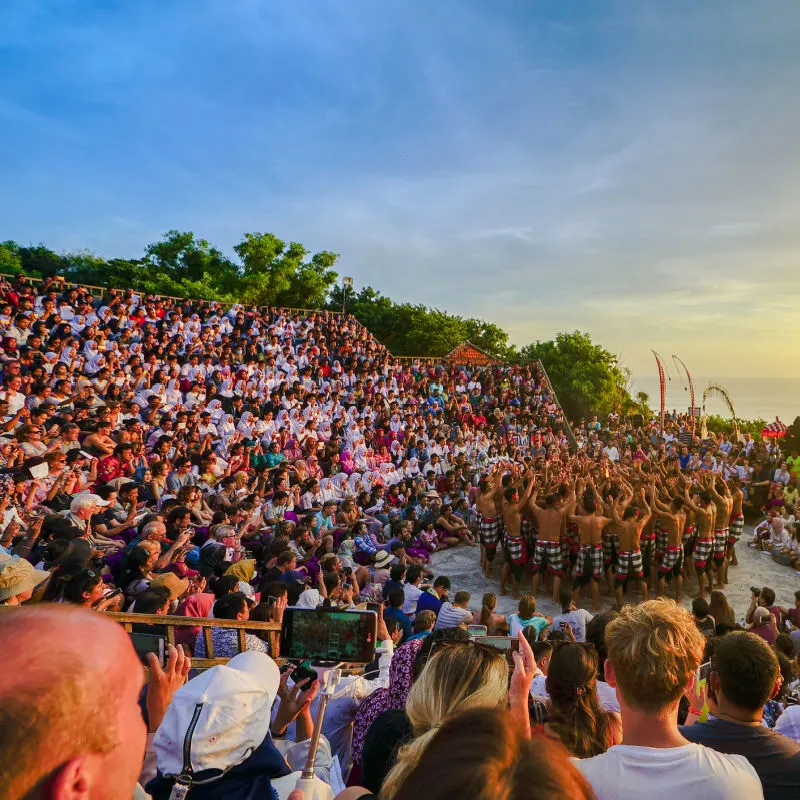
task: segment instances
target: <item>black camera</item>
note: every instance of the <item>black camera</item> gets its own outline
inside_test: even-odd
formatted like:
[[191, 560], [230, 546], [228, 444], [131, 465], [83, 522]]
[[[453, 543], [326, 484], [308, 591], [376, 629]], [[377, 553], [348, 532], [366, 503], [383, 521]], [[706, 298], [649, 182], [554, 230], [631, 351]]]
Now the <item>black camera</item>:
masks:
[[761, 589], [756, 587], [750, 587], [751, 592], [755, 597], [759, 597], [761, 592]]

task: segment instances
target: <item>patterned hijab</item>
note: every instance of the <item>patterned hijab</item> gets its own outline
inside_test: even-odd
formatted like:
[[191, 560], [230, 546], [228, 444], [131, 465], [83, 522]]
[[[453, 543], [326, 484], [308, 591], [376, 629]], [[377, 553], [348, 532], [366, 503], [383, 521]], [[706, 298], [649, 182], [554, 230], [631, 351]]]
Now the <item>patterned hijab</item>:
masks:
[[416, 639], [404, 644], [397, 649], [392, 658], [389, 674], [389, 688], [381, 688], [369, 695], [357, 710], [354, 722], [352, 746], [352, 756], [354, 764], [360, 762], [367, 733], [374, 721], [387, 710], [405, 710], [406, 701], [412, 685], [414, 662], [424, 640]]

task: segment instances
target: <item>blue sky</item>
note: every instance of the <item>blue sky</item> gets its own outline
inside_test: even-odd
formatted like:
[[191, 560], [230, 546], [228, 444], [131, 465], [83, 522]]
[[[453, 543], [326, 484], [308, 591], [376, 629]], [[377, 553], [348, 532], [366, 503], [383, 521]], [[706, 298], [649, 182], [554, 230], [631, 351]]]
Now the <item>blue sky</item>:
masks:
[[800, 245], [800, 103], [800, 2], [706, 2], [479, 0], [119, 0], [5, 0], [0, 9], [0, 236], [62, 249], [88, 247], [103, 255], [134, 256], [169, 228], [191, 229], [229, 252], [244, 231], [265, 231], [343, 254], [338, 270], [395, 298], [419, 301], [498, 322], [521, 344], [565, 330], [586, 329], [640, 375], [653, 372], [649, 348], [680, 355], [700, 375], [770, 376], [783, 372], [800, 344], [798, 249]]

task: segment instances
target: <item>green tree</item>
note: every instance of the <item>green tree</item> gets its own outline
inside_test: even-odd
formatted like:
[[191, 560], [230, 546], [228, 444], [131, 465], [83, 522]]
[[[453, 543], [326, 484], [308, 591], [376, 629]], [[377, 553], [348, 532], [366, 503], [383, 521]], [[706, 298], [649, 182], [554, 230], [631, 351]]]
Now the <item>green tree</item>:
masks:
[[179, 284], [183, 282], [204, 282], [207, 277], [216, 282], [223, 291], [232, 287], [238, 277], [238, 270], [235, 264], [220, 251], [206, 240], [196, 238], [193, 232], [184, 232], [170, 229], [161, 240], [147, 246], [142, 266], [151, 268], [154, 274], [164, 276]]
[[15, 273], [23, 269], [22, 260], [19, 254], [19, 247], [16, 242], [10, 240], [0, 244], [0, 272], [7, 273]]
[[241, 292], [245, 302], [256, 305], [284, 305], [292, 307], [323, 307], [329, 290], [339, 276], [332, 269], [339, 255], [328, 251], [315, 254], [310, 261], [304, 261], [309, 252], [302, 244], [295, 242], [286, 243], [273, 234], [246, 233], [242, 241], [233, 248], [242, 261], [241, 280]]
[[560, 333], [552, 340], [535, 342], [521, 349], [520, 354], [523, 361], [541, 360], [548, 374], [560, 403], [569, 419], [576, 420], [591, 414], [606, 415], [613, 410], [628, 414], [633, 408], [634, 404], [626, 388], [629, 377], [629, 371], [620, 365], [615, 355], [592, 341], [587, 333], [576, 331], [571, 333]]

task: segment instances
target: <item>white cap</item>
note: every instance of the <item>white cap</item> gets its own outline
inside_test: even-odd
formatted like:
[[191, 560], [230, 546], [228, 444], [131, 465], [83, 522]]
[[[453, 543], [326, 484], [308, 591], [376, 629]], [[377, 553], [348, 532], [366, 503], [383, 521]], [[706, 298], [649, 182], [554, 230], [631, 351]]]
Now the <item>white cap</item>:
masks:
[[194, 717], [199, 712], [189, 742], [191, 767], [195, 775], [210, 770], [218, 770], [222, 773], [243, 762], [261, 745], [269, 731], [271, 708], [276, 697], [280, 678], [279, 668], [267, 654], [247, 650], [232, 658], [227, 664], [211, 668], [188, 682], [175, 693], [154, 739], [159, 771], [165, 776], [176, 777], [183, 771], [185, 741]]

